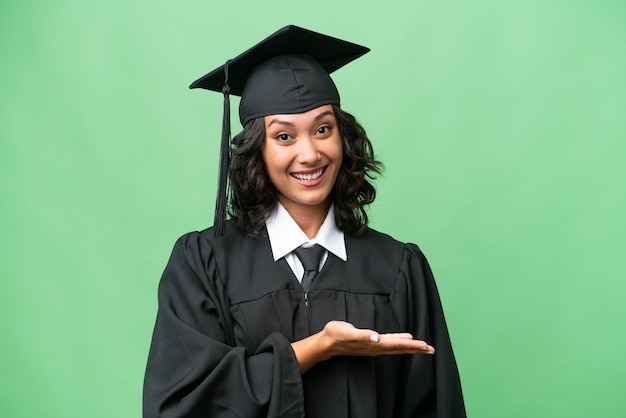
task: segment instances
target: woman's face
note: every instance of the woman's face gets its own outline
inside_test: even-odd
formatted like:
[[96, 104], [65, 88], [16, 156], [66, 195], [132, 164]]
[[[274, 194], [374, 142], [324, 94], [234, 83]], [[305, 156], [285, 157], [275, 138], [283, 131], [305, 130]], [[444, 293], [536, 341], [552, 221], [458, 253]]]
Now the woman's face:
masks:
[[308, 208], [318, 207], [322, 210], [327, 210], [330, 202], [330, 195], [340, 170], [343, 155], [342, 144], [335, 116], [331, 105], [325, 105], [303, 113], [282, 115], [271, 115], [265, 117], [266, 136], [261, 148], [262, 155], [269, 178], [279, 192], [279, 200], [287, 209]]

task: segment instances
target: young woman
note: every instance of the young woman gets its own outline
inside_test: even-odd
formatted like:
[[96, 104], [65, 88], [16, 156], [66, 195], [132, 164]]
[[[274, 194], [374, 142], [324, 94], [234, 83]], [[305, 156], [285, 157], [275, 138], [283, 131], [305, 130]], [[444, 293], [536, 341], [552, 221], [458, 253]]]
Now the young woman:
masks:
[[[176, 244], [159, 286], [159, 309], [146, 373], [144, 391], [144, 417], [465, 417], [459, 377], [435, 283], [425, 257], [416, 245], [401, 243], [368, 227], [365, 206], [373, 201], [376, 193], [368, 179], [380, 171], [368, 137], [352, 116], [340, 109], [339, 95], [329, 73], [366, 52], [366, 48], [289, 25], [191, 85], [241, 95], [240, 116], [244, 129], [223, 152], [232, 154], [232, 162], [223, 157], [222, 168], [230, 170], [230, 220], [225, 222], [219, 207], [225, 203], [224, 195], [219, 199], [215, 227], [182, 236]], [[226, 177], [221, 176], [221, 193], [226, 193]]]

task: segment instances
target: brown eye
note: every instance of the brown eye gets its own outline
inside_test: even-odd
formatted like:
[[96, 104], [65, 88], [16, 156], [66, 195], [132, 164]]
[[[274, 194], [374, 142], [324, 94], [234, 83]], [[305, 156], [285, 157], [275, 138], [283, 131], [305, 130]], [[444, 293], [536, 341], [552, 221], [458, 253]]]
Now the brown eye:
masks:
[[289, 140], [289, 135], [287, 134], [280, 134], [276, 136], [276, 139], [280, 141], [285, 141]]
[[330, 126], [323, 126], [319, 128], [318, 127], [317, 133], [323, 135], [329, 133], [330, 129], [331, 129]]

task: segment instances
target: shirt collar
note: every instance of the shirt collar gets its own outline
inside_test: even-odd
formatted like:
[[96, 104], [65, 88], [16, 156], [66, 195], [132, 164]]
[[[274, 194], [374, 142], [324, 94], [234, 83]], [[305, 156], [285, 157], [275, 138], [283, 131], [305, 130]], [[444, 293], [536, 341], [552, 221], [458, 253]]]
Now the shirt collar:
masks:
[[281, 204], [277, 202], [277, 207], [267, 220], [266, 225], [274, 259], [275, 261], [287, 255], [297, 248], [303, 245], [310, 246], [314, 244], [318, 244], [344, 261], [348, 260], [345, 245], [344, 233], [336, 225], [334, 221], [334, 205], [331, 206], [323, 223], [316, 237], [310, 240]]

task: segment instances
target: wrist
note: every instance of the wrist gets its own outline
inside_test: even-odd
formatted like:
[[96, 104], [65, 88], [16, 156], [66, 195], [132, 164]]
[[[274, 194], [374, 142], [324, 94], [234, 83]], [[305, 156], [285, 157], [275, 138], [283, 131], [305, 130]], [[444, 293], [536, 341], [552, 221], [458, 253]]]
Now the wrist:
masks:
[[332, 337], [328, 332], [325, 327], [323, 330], [315, 334], [315, 345], [318, 351], [318, 355], [319, 361], [323, 361], [327, 360], [336, 355], [334, 352], [334, 341]]
[[305, 373], [309, 369], [319, 362], [326, 360], [332, 357], [331, 350], [329, 349], [332, 345], [329, 337], [323, 330], [304, 339], [295, 342], [291, 344], [292, 348], [294, 351], [301, 373]]

